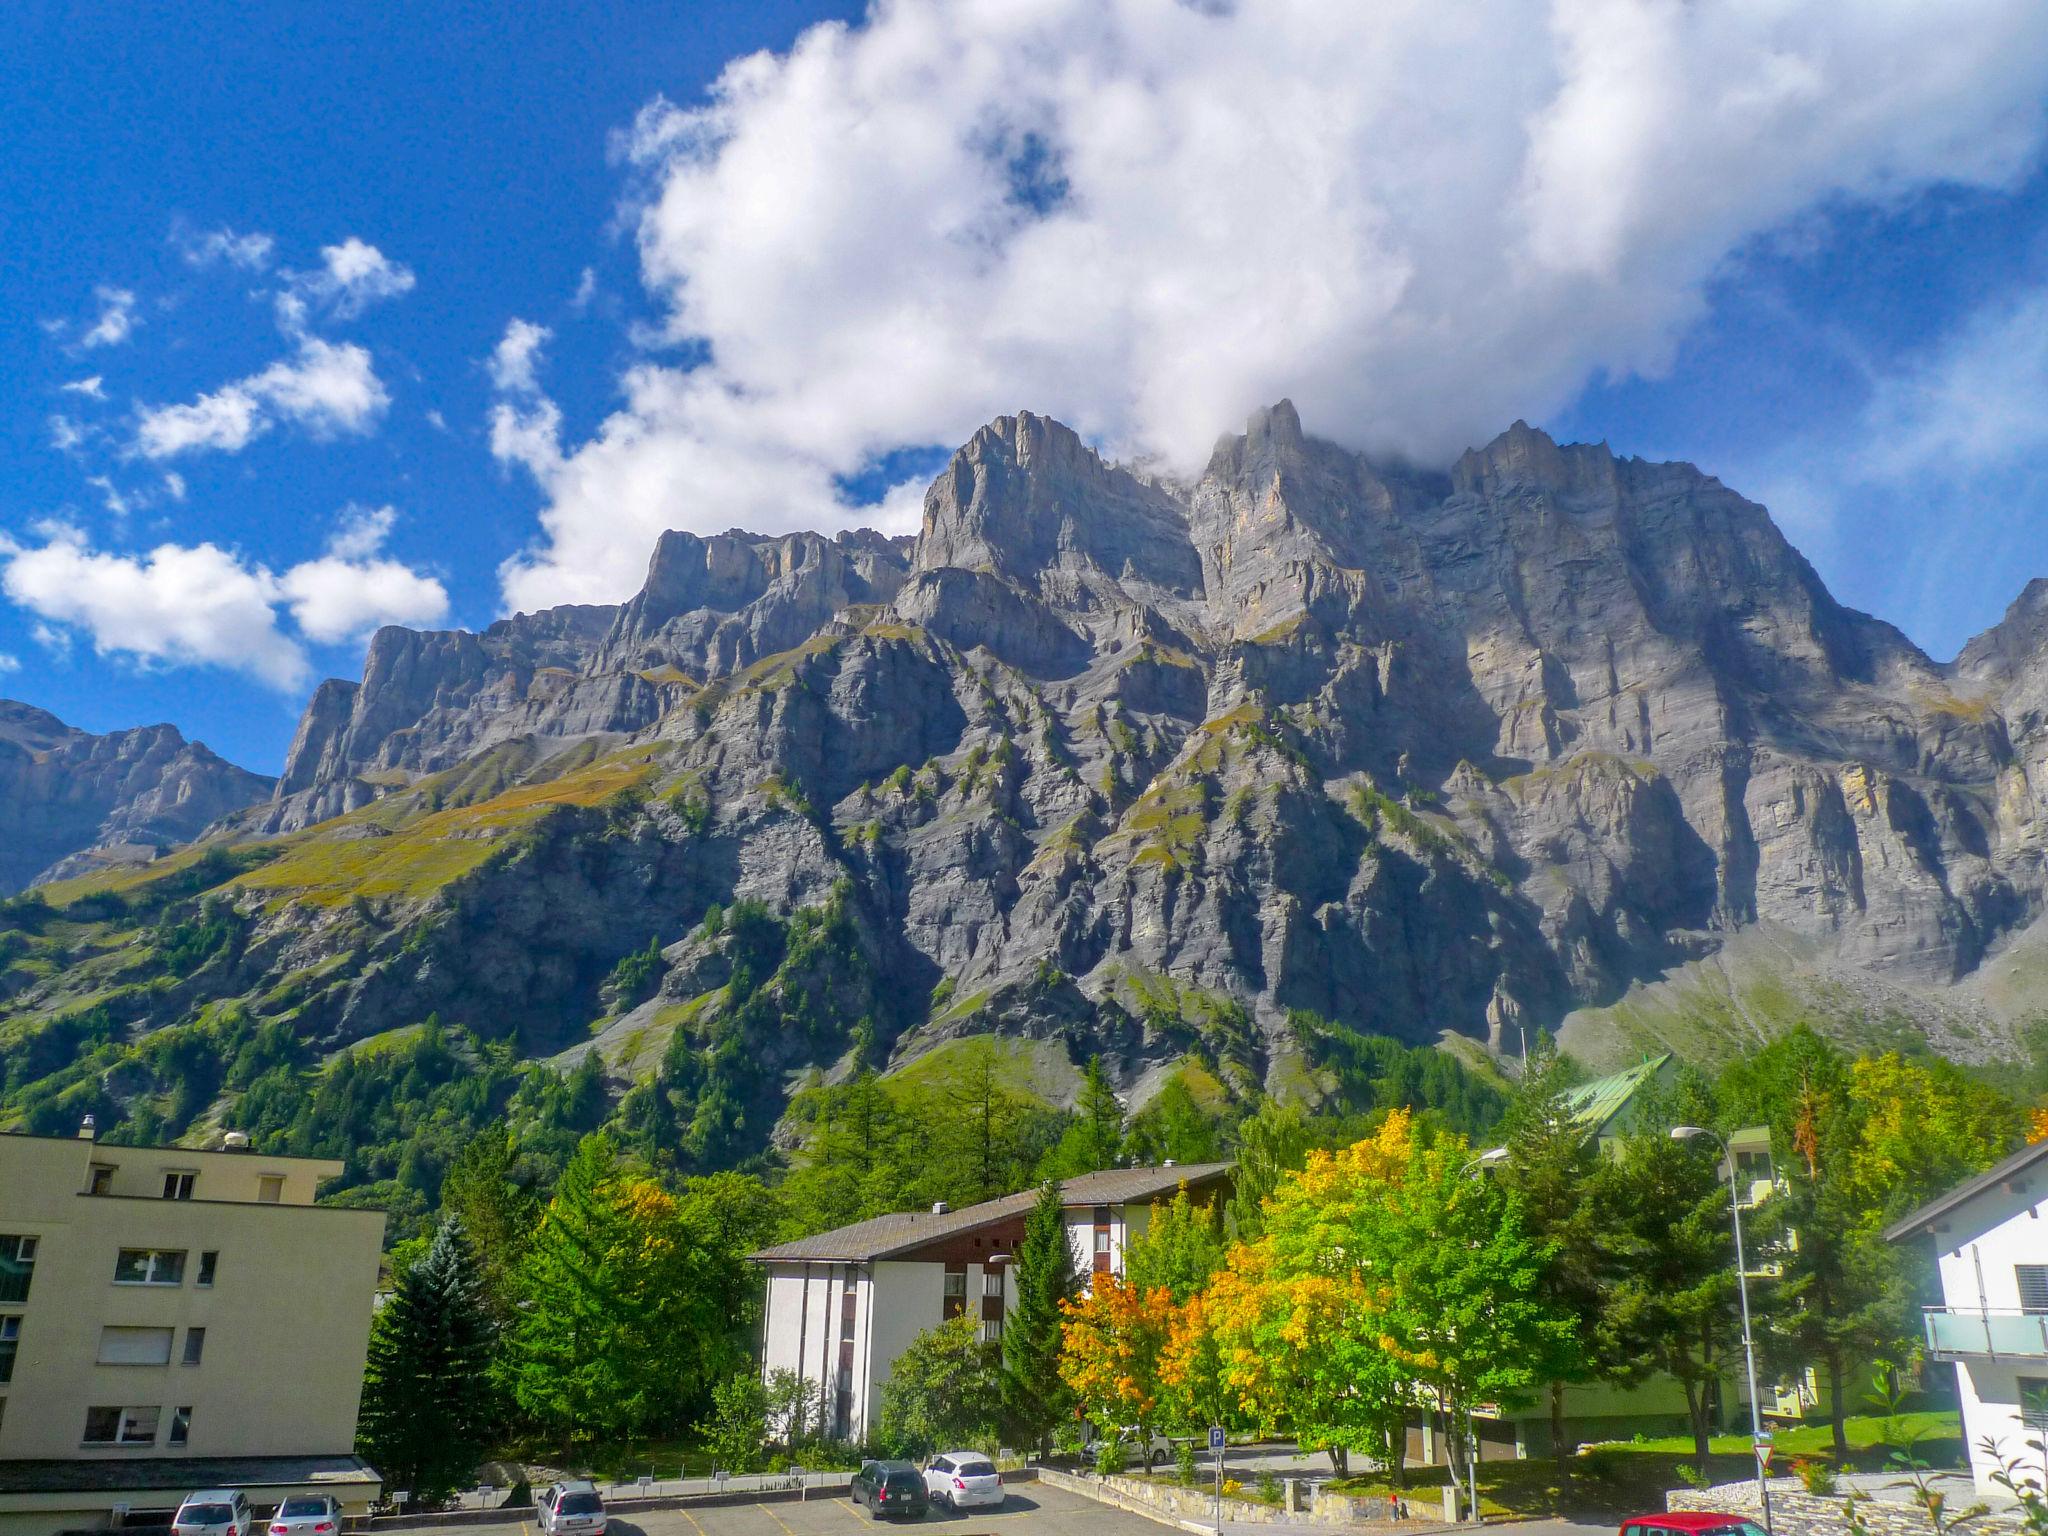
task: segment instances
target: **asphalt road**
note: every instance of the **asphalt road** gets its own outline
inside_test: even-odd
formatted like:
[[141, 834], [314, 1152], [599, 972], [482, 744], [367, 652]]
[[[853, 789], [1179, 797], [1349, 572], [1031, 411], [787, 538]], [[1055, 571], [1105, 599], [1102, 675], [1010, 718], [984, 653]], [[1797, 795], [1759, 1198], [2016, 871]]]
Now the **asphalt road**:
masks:
[[[865, 1507], [851, 1505], [845, 1497], [815, 1497], [805, 1502], [784, 1502], [638, 1511], [609, 1520], [609, 1536], [849, 1536], [858, 1529], [880, 1532], [911, 1527], [946, 1536], [1138, 1536], [1161, 1536], [1166, 1526], [1053, 1488], [1027, 1484], [1011, 1489], [1002, 1507], [950, 1513], [936, 1509], [917, 1521], [872, 1521]], [[450, 1528], [450, 1536], [539, 1536], [538, 1528], [529, 1520]]]

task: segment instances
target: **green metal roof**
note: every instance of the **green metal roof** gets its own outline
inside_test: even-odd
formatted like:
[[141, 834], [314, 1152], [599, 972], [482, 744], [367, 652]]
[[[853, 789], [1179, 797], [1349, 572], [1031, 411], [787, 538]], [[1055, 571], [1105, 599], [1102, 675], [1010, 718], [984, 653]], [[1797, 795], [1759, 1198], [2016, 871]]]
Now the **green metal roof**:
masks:
[[1668, 1052], [1646, 1059], [1637, 1065], [1570, 1090], [1564, 1097], [1567, 1109], [1576, 1123], [1597, 1134], [1606, 1128], [1644, 1085], [1652, 1081], [1672, 1059]]

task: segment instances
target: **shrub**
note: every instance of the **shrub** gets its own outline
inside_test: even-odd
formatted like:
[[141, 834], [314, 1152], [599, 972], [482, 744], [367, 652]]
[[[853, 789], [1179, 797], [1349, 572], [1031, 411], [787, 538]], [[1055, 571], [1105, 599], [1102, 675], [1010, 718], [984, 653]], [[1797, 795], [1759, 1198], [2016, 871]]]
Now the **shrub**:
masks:
[[1095, 1470], [1097, 1475], [1106, 1477], [1120, 1474], [1125, 1470], [1126, 1462], [1125, 1449], [1120, 1441], [1106, 1437], [1098, 1445], [1095, 1458]]
[[1263, 1502], [1277, 1504], [1281, 1502], [1281, 1488], [1277, 1478], [1271, 1471], [1261, 1471], [1256, 1480], [1256, 1497]]
[[1184, 1486], [1194, 1486], [1198, 1480], [1198, 1454], [1193, 1439], [1183, 1439], [1175, 1442], [1174, 1457], [1178, 1480]]
[[1793, 1469], [1807, 1493], [1818, 1496], [1830, 1496], [1837, 1492], [1837, 1479], [1834, 1467], [1824, 1460], [1802, 1458], [1793, 1462]]

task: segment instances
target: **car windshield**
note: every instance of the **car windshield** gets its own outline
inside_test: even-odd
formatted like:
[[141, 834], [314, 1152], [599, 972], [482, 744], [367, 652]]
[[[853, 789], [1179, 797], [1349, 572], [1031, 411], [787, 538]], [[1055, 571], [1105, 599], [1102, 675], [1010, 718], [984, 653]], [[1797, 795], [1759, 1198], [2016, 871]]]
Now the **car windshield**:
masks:
[[325, 1500], [304, 1498], [285, 1500], [279, 1510], [279, 1518], [304, 1518], [325, 1516], [328, 1512]]
[[229, 1506], [221, 1504], [186, 1505], [178, 1517], [180, 1523], [209, 1525], [233, 1523], [233, 1511]]
[[570, 1515], [590, 1515], [600, 1513], [602, 1506], [598, 1496], [592, 1493], [574, 1493], [563, 1496], [558, 1506], [558, 1513]]
[[982, 1460], [960, 1462], [956, 1468], [957, 1473], [964, 1477], [987, 1477], [995, 1474], [995, 1469], [990, 1462]]

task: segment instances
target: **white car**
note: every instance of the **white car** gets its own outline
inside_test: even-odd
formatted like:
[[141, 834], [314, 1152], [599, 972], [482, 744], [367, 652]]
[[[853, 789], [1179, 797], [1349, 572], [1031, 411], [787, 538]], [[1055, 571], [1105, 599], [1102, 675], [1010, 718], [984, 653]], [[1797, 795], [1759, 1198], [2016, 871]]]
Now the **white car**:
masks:
[[334, 1536], [342, 1524], [339, 1502], [330, 1496], [294, 1496], [283, 1499], [268, 1524], [268, 1536]]
[[544, 1536], [603, 1536], [607, 1528], [607, 1517], [601, 1498], [590, 1481], [577, 1479], [551, 1485], [542, 1491], [537, 1500], [537, 1523]]
[[250, 1536], [253, 1520], [252, 1510], [245, 1496], [239, 1490], [207, 1490], [188, 1495], [175, 1513], [171, 1527], [173, 1536]]
[[927, 1491], [932, 1502], [950, 1509], [958, 1508], [998, 1506], [1004, 1502], [1005, 1492], [1001, 1477], [993, 1463], [982, 1452], [956, 1451], [937, 1455], [928, 1462], [924, 1474]]

